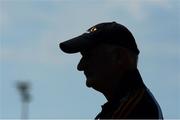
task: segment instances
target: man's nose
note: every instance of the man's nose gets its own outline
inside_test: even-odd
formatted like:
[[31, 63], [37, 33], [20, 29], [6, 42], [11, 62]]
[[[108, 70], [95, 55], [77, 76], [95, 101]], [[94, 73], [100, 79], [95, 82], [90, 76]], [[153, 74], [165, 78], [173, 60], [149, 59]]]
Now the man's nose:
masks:
[[78, 66], [77, 64], [77, 68], [79, 71], [83, 71], [85, 66], [85, 63], [83, 58], [81, 58], [81, 61], [80, 59]]

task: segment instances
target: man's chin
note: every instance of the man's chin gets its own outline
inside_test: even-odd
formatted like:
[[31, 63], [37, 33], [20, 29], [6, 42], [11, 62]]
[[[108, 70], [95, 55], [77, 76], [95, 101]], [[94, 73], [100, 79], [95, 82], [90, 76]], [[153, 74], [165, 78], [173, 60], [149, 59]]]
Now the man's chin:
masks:
[[102, 89], [98, 86], [97, 85], [94, 81], [96, 80], [92, 79], [90, 79], [90, 78], [86, 80], [86, 86], [90, 88], [92, 88], [100, 92], [101, 90], [99, 89]]

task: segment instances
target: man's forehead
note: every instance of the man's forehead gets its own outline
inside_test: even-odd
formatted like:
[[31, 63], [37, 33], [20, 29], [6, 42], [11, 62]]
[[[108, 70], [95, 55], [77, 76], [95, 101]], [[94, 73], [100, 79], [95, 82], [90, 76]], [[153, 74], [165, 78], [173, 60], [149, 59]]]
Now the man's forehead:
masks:
[[83, 55], [86, 55], [95, 53], [95, 51], [99, 51], [95, 48], [93, 49], [94, 48], [90, 49], [85, 49], [79, 52]]
[[90, 54], [96, 53], [95, 54], [101, 53], [101, 54], [106, 52], [106, 51], [112, 47], [112, 45], [106, 44], [99, 44], [90, 48], [85, 49], [79, 52], [83, 55]]

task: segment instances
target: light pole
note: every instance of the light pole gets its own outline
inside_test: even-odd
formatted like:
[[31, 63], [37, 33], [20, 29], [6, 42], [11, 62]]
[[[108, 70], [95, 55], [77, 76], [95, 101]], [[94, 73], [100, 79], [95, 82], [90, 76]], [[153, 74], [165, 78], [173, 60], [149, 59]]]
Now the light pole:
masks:
[[30, 101], [30, 96], [29, 92], [30, 84], [28, 82], [22, 81], [18, 81], [17, 84], [17, 89], [19, 90], [21, 97], [22, 104], [21, 115], [21, 119], [23, 120], [28, 119], [28, 104]]

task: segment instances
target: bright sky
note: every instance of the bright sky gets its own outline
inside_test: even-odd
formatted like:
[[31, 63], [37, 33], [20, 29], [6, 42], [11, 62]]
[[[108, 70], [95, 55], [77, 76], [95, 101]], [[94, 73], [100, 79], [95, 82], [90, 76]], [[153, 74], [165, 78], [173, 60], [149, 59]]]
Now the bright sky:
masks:
[[165, 118], [180, 118], [180, 40], [180, 0], [75, 0], [14, 0], [0, 0], [0, 76], [0, 118], [21, 118], [21, 105], [20, 96], [15, 86], [17, 80], [22, 80], [30, 82], [32, 86], [30, 92], [32, 99], [29, 105], [29, 118], [71, 118], [94, 118], [101, 109], [101, 105], [107, 101], [102, 94], [90, 88], [87, 88], [85, 84], [85, 78], [82, 72], [77, 72], [76, 67], [80, 58], [80, 54], [68, 55], [59, 50], [58, 44], [63, 41], [67, 40], [83, 33], [90, 27], [100, 22], [115, 21], [128, 27], [133, 34], [140, 50], [139, 63], [139, 69], [145, 83], [155, 96], [161, 107]]

